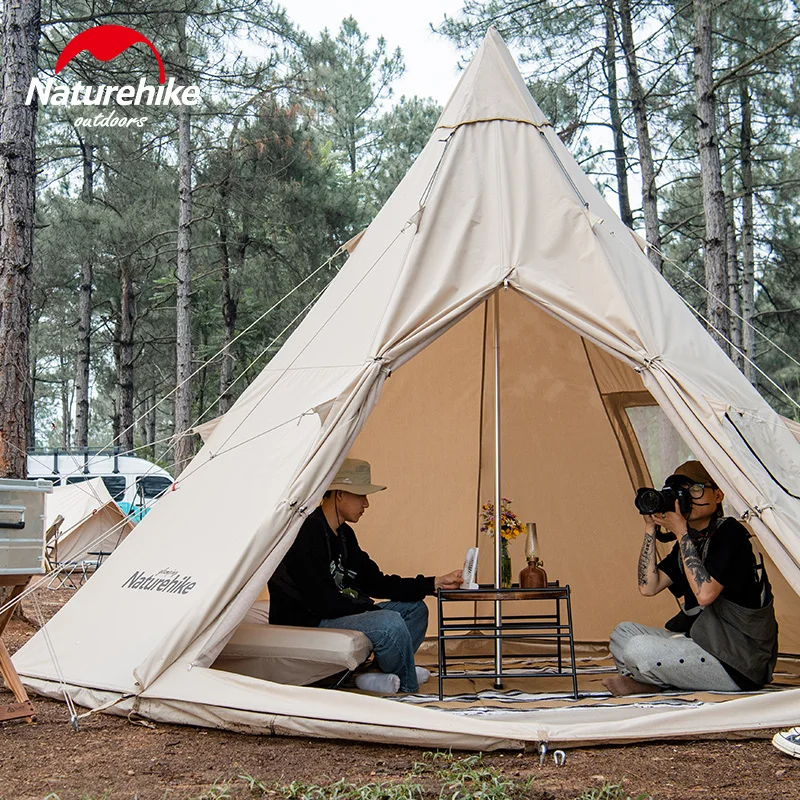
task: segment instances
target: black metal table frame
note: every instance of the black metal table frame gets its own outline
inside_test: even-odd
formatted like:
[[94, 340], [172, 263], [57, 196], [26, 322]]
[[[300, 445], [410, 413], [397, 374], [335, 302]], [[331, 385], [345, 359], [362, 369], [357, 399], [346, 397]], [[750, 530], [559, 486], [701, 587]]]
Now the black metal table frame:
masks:
[[[561, 586], [555, 581], [540, 589], [522, 589], [518, 586], [497, 589], [492, 585], [482, 585], [477, 589], [439, 590], [437, 599], [438, 613], [438, 673], [439, 699], [443, 701], [443, 684], [445, 680], [469, 677], [494, 678], [496, 688], [502, 688], [501, 678], [572, 677], [574, 699], [578, 699], [577, 678], [569, 585]], [[557, 670], [542, 672], [529, 669], [502, 671], [502, 653], [499, 673], [460, 671], [456, 674], [447, 674], [446, 641], [476, 640], [476, 634], [489, 641], [500, 642], [501, 651], [503, 641], [547, 641], [555, 643], [557, 656]], [[547, 614], [501, 614], [499, 630], [496, 624], [494, 614], [486, 616], [476, 614], [466, 617], [444, 617], [444, 605], [449, 602], [495, 602], [506, 603], [522, 600], [526, 602], [549, 601], [555, 603], [555, 612]], [[570, 654], [569, 669], [564, 668], [562, 646], [564, 640], [568, 641]], [[481, 654], [466, 654], [458, 657], [461, 662], [476, 659], [485, 660], [486, 656]], [[561, 602], [566, 608], [566, 623], [562, 622]], [[549, 653], [539, 657], [549, 657]]]

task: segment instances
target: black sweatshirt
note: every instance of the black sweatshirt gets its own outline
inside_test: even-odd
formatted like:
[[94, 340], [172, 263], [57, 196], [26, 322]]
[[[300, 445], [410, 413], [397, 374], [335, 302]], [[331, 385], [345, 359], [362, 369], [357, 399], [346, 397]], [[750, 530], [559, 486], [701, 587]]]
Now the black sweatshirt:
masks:
[[[435, 593], [434, 577], [403, 578], [397, 575], [386, 575], [359, 545], [353, 529], [344, 522], [335, 534], [328, 524], [320, 506], [306, 519], [290, 549], [268, 583], [270, 598], [270, 624], [316, 627], [322, 619], [332, 619], [376, 609], [373, 598], [403, 601], [414, 601]], [[336, 563], [343, 568], [344, 578], [341, 591], [335, 582], [334, 575]]]

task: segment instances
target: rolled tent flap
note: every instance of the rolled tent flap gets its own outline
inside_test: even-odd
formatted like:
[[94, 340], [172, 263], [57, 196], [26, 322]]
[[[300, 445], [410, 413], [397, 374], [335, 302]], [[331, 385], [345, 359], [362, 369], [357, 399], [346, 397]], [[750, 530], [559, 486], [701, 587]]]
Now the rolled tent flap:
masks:
[[205, 443], [219, 424], [221, 417], [217, 417], [199, 425], [194, 426], [191, 430], [191, 432], [200, 436], [203, 443]]

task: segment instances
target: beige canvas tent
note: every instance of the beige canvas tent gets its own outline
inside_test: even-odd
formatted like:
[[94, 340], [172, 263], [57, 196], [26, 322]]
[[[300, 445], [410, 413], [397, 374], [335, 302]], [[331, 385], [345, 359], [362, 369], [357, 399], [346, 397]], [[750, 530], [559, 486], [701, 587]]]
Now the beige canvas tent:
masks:
[[549, 573], [571, 586], [577, 638], [604, 642], [615, 623], [628, 617], [655, 624], [673, 613], [668, 600], [638, 598], [634, 577], [641, 525], [631, 503], [634, 485], [648, 480], [648, 457], [657, 482], [687, 449], [705, 461], [725, 492], [729, 512], [746, 515], [779, 580], [783, 650], [799, 650], [795, 587], [800, 585], [800, 447], [786, 426], [725, 356], [641, 252], [637, 243], [572, 159], [530, 96], [501, 38], [492, 30], [466, 71], [425, 149], [358, 244], [352, 256], [289, 340], [218, 425], [178, 483], [83, 589], [46, 626], [59, 664], [55, 665], [40, 634], [15, 655], [15, 665], [29, 687], [55, 697], [67, 691], [80, 705], [163, 720], [242, 730], [484, 749], [536, 742], [609, 741], [788, 725], [800, 719], [800, 691], [775, 692], [715, 703], [649, 707], [638, 704], [467, 716], [357, 694], [276, 684], [211, 668], [348, 452], [372, 460], [376, 479], [388, 485], [358, 527], [364, 545], [388, 571], [439, 573], [460, 564], [466, 547], [476, 542], [476, 506], [489, 497], [493, 473], [488, 366], [493, 298], [499, 291], [503, 491], [524, 520], [536, 520]]
[[49, 530], [60, 516], [63, 520], [58, 528], [55, 544], [56, 560], [61, 563], [74, 562], [89, 558], [97, 561], [97, 556], [91, 556], [89, 552], [109, 554], [124, 540], [135, 526], [110, 495], [102, 479], [98, 477], [87, 481], [54, 487], [52, 494], [47, 497], [45, 509], [45, 527]]

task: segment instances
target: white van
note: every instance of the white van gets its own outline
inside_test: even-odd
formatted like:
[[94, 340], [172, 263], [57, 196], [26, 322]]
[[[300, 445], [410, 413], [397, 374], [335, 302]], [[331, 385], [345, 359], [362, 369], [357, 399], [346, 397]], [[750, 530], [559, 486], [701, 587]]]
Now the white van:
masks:
[[81, 482], [96, 477], [101, 477], [113, 499], [117, 502], [145, 508], [170, 488], [174, 481], [167, 471], [146, 459], [107, 451], [85, 450], [68, 452], [55, 449], [29, 451], [27, 457], [27, 477], [31, 479], [42, 478], [53, 481], [54, 485], [67, 485]]

